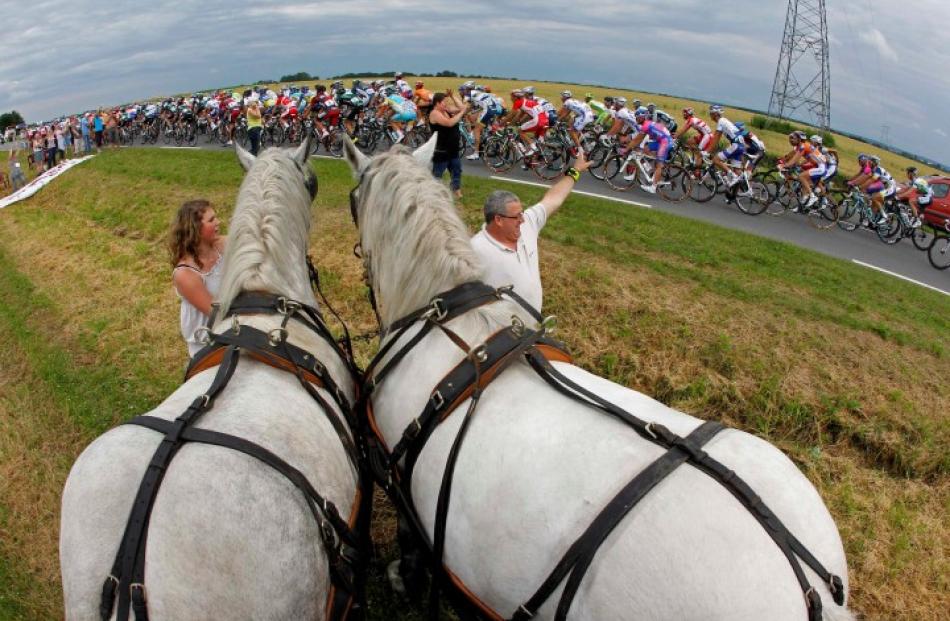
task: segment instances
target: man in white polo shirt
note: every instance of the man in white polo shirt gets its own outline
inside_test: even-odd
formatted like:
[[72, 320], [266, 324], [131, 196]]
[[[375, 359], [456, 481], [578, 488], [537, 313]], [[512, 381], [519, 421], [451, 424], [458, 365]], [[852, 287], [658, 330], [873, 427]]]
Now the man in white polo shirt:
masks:
[[486, 266], [485, 283], [495, 287], [513, 285], [515, 292], [540, 312], [542, 304], [542, 288], [539, 268], [538, 237], [548, 218], [556, 212], [570, 194], [581, 173], [590, 167], [582, 152], [578, 157], [574, 166], [567, 171], [564, 177], [552, 186], [538, 204], [525, 210], [517, 196], [510, 192], [499, 190], [490, 194], [483, 208], [485, 223], [480, 231], [472, 237], [473, 248]]

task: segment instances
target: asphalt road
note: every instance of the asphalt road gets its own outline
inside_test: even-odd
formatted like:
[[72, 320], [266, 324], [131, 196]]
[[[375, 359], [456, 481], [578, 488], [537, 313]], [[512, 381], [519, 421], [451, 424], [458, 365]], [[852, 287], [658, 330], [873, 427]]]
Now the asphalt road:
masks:
[[[908, 239], [891, 246], [881, 243], [874, 232], [863, 230], [848, 232], [835, 227], [825, 231], [820, 231], [809, 225], [804, 217], [790, 212], [776, 218], [767, 214], [749, 217], [717, 196], [707, 203], [699, 203], [689, 200], [678, 203], [670, 203], [657, 196], [646, 193], [637, 188], [627, 192], [615, 192], [604, 183], [585, 173], [575, 188], [575, 193], [588, 194], [629, 204], [632, 209], [643, 208], [655, 209], [789, 243], [857, 264], [950, 296], [950, 270], [942, 271], [935, 270], [928, 261], [925, 253], [918, 251]], [[480, 162], [464, 161], [464, 174], [539, 186], [549, 185], [530, 172], [514, 169], [503, 175], [496, 175]], [[198, 148], [221, 150], [223, 147], [217, 144], [206, 144], [199, 138]], [[157, 148], [189, 148], [158, 145]], [[0, 145], [0, 150], [8, 149], [9, 145]]]

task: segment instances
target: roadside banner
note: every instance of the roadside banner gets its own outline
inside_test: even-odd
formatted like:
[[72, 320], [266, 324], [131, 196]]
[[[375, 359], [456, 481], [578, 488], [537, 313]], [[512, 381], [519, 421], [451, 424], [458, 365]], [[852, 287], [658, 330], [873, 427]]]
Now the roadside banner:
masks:
[[25, 186], [14, 193], [0, 199], [0, 209], [4, 208], [13, 203], [29, 198], [50, 182], [55, 178], [67, 170], [96, 156], [90, 155], [81, 158], [66, 160], [40, 175]]

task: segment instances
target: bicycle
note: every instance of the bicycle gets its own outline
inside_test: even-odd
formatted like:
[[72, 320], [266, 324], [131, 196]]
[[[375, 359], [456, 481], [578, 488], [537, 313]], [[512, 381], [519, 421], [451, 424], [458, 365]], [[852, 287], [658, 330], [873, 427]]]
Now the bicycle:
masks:
[[807, 206], [806, 201], [802, 195], [802, 185], [798, 178], [801, 169], [797, 167], [792, 169], [782, 168], [764, 173], [764, 178], [773, 178], [770, 189], [770, 197], [771, 201], [766, 210], [769, 215], [779, 216], [788, 211], [805, 215], [810, 225], [819, 230], [827, 230], [835, 226], [839, 221], [841, 214], [838, 201], [834, 199], [829, 191], [825, 191], [819, 194], [816, 203], [812, 206]]
[[877, 230], [883, 222], [879, 215], [874, 213], [869, 202], [862, 191], [856, 187], [851, 189], [850, 194], [842, 199], [839, 204], [839, 218], [837, 223], [840, 228], [847, 231], [852, 231], [860, 227]]
[[935, 269], [944, 270], [950, 268], [950, 233], [936, 231], [933, 241], [928, 250], [928, 260]]
[[527, 148], [516, 129], [508, 126], [504, 130], [483, 141], [483, 154], [486, 165], [494, 172], [504, 172], [510, 169], [516, 162], [521, 161], [524, 168], [532, 170], [541, 178], [545, 180], [551, 180], [556, 178], [564, 172], [564, 151], [560, 147], [545, 144], [541, 138], [536, 141], [536, 150], [528, 155]]
[[[627, 152], [616, 155], [607, 160], [604, 166], [605, 178], [610, 187], [619, 191], [626, 191], [638, 181], [648, 185], [653, 183], [653, 178], [656, 162], [655, 156], [649, 155], [638, 149], [632, 149]], [[688, 175], [684, 175], [682, 169], [677, 165], [670, 162], [664, 168], [656, 188], [658, 194], [666, 200], [673, 202], [680, 202], [689, 196], [692, 181]]]

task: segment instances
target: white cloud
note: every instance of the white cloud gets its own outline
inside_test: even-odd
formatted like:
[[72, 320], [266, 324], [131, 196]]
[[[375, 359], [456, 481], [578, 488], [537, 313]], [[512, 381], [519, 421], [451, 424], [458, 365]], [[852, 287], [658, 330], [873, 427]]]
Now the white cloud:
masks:
[[875, 48], [882, 59], [885, 59], [896, 63], [898, 60], [898, 54], [890, 44], [882, 32], [876, 28], [872, 28], [858, 35], [861, 40]]

